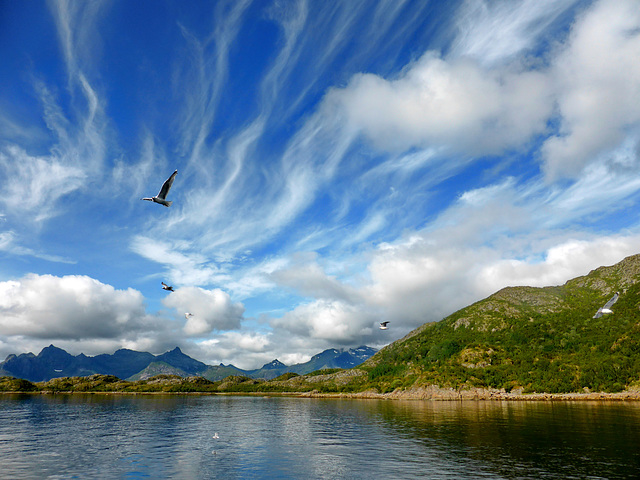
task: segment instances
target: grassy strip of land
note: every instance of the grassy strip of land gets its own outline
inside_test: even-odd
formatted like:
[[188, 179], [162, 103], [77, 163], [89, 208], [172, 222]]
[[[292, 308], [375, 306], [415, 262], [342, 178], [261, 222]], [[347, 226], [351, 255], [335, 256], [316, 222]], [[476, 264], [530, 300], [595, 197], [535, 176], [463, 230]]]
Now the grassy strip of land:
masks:
[[44, 382], [33, 382], [8, 376], [0, 377], [0, 392], [31, 393], [183, 393], [286, 393], [291, 392], [300, 393], [309, 392], [328, 393], [353, 392], [355, 387], [345, 380], [364, 375], [361, 373], [333, 369], [329, 371], [317, 371], [303, 376], [293, 373], [287, 373], [272, 380], [258, 380], [243, 376], [230, 376], [220, 381], [212, 381], [200, 376], [184, 377], [173, 375], [158, 375], [145, 380], [127, 381], [111, 375], [93, 375], [85, 377], [63, 377]]
[[521, 389], [509, 391], [502, 389], [472, 388], [448, 388], [435, 385], [418, 387], [400, 388], [390, 392], [383, 392], [368, 381], [368, 374], [361, 370], [342, 370], [331, 373], [315, 372], [305, 376], [289, 373], [268, 381], [233, 375], [221, 381], [210, 381], [202, 377], [181, 377], [173, 375], [159, 375], [146, 380], [125, 381], [111, 375], [93, 375], [86, 377], [64, 377], [45, 382], [32, 382], [11, 377], [0, 377], [0, 393], [63, 394], [84, 393], [123, 394], [195, 394], [294, 395], [304, 397], [325, 397], [415, 400], [533, 400], [537, 401], [560, 400], [570, 401], [583, 400], [640, 400], [640, 389], [636, 388], [619, 392], [541, 393], [524, 393]]

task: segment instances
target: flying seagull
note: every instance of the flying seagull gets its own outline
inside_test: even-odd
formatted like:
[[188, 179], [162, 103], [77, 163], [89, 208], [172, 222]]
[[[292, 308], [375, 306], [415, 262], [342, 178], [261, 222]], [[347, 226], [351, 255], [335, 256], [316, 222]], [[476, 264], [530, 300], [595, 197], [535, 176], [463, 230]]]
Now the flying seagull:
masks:
[[162, 289], [165, 290], [173, 292], [174, 291], [173, 287], [168, 285], [163, 282], [161, 282], [162, 286]]
[[385, 321], [380, 323], [380, 327], [378, 327], [382, 330], [384, 330], [388, 329], [387, 324], [391, 322], [387, 321]]
[[189, 317], [194, 316], [194, 314], [187, 312], [184, 314], [186, 319], [187, 319], [188, 321]]
[[592, 318], [599, 318], [603, 316], [603, 314], [608, 314], [613, 313], [611, 309], [612, 305], [617, 301], [619, 296], [619, 292], [616, 292], [612, 298], [607, 302], [606, 302], [604, 306], [600, 308]]
[[158, 195], [153, 197], [141, 198], [141, 200], [145, 200], [150, 201], [161, 204], [167, 207], [171, 207], [172, 201], [167, 201], [166, 198], [176, 176], [178, 171], [176, 169], [171, 176], [165, 181]]

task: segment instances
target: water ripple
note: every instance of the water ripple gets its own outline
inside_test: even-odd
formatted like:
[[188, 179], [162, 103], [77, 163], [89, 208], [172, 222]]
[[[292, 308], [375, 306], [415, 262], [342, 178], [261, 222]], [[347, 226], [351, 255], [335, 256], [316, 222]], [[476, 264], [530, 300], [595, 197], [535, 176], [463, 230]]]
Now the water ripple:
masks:
[[640, 478], [640, 408], [634, 404], [573, 404], [486, 402], [405, 402], [279, 398], [198, 396], [115, 396], [107, 395], [11, 396], [0, 396], [0, 477], [13, 479], [70, 478], [239, 479], [253, 478], [296, 479], [347, 478], [351, 479], [392, 478], [471, 479]]

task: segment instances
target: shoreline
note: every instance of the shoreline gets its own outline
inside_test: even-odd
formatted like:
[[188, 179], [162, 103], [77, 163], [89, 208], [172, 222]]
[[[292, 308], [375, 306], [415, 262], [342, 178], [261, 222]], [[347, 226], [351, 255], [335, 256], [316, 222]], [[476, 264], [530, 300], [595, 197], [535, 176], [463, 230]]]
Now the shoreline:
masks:
[[308, 392], [300, 396], [317, 397], [324, 397], [337, 396], [343, 398], [361, 398], [396, 400], [427, 401], [617, 401], [640, 401], [640, 390], [629, 390], [621, 392], [611, 393], [606, 392], [538, 393], [507, 392], [503, 390], [477, 389], [461, 390], [431, 386], [401, 391], [396, 391], [382, 394], [373, 391], [354, 393], [332, 394], [325, 394], [318, 392]]
[[629, 390], [613, 393], [602, 392], [544, 393], [537, 393], [507, 392], [503, 390], [476, 389], [462, 390], [430, 386], [384, 393], [369, 391], [353, 393], [323, 393], [316, 390], [304, 392], [213, 392], [209, 391], [197, 392], [165, 392], [161, 391], [151, 392], [105, 391], [53, 391], [47, 390], [26, 392], [22, 391], [3, 391], [0, 395], [96, 395], [149, 396], [160, 395], [173, 396], [177, 395], [188, 396], [205, 396], [209, 395], [230, 396], [275, 397], [308, 398], [345, 399], [398, 400], [421, 401], [568, 401], [612, 401], [616, 402], [627, 401], [640, 401], [640, 389]]

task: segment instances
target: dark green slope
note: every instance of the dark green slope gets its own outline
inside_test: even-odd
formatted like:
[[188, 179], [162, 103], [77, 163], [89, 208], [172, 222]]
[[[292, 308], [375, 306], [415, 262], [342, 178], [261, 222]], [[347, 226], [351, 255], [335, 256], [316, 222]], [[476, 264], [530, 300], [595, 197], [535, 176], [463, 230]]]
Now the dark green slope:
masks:
[[[435, 385], [458, 388], [480, 387], [553, 393], [591, 391], [615, 392], [623, 390], [640, 381], [640, 255], [634, 255], [611, 267], [602, 267], [584, 276], [569, 281], [563, 286], [539, 288], [527, 287], [510, 287], [459, 311], [439, 322], [424, 325], [400, 340], [384, 348], [360, 367], [368, 372], [368, 386], [383, 391], [422, 385]], [[612, 309], [614, 313], [595, 319], [591, 317], [613, 294], [620, 290], [620, 298]]]

